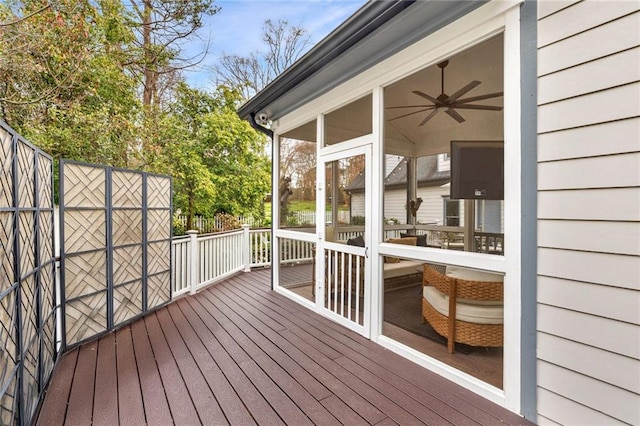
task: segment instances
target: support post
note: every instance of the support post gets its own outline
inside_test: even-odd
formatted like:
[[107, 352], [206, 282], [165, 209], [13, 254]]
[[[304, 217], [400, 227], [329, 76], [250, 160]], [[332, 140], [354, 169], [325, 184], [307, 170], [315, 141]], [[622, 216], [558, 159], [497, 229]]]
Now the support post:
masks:
[[242, 251], [244, 267], [244, 272], [251, 272], [251, 252], [250, 229], [250, 225], [246, 224], [242, 225], [243, 232], [243, 236]]
[[198, 243], [197, 239], [198, 231], [196, 230], [188, 230], [186, 233], [190, 236], [189, 247], [190, 249], [188, 266], [189, 270], [189, 282], [190, 294], [195, 294], [197, 289], [198, 281], [199, 252], [198, 247]]

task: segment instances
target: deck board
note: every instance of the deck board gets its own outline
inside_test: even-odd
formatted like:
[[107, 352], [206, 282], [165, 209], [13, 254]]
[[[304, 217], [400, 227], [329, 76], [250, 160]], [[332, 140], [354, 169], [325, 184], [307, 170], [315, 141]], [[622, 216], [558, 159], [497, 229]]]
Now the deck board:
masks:
[[135, 321], [131, 326], [131, 333], [134, 346], [134, 354], [136, 358], [138, 369], [142, 399], [147, 424], [152, 425], [159, 425], [167, 423], [167, 420], [171, 421], [171, 414], [158, 368], [153, 353], [144, 321]]
[[112, 333], [100, 340], [98, 345], [97, 364], [101, 367], [96, 370], [94, 405], [93, 408], [93, 424], [108, 426], [118, 423], [118, 392], [116, 356], [115, 334]]
[[73, 377], [65, 422], [65, 424], [90, 424], [92, 420], [95, 385], [95, 378], [98, 342], [93, 341], [79, 348], [75, 373]]
[[67, 404], [69, 397], [78, 354], [78, 350], [76, 349], [67, 353], [61, 358], [52, 375], [51, 381], [45, 395], [46, 397], [41, 408], [41, 412], [47, 414], [38, 416], [37, 425], [39, 426], [56, 425], [63, 424], [66, 414]]
[[119, 420], [121, 424], [139, 424], [145, 421], [145, 416], [138, 373], [130, 327], [126, 326], [116, 331], [115, 336], [115, 340], [117, 344], [116, 357], [117, 366], [118, 392]]
[[448, 381], [270, 290], [270, 270], [260, 270], [234, 276], [193, 296], [184, 297], [94, 342], [86, 344], [64, 356], [57, 365], [36, 424], [270, 424], [346, 424], [350, 425], [371, 424], [528, 424], [523, 419]]

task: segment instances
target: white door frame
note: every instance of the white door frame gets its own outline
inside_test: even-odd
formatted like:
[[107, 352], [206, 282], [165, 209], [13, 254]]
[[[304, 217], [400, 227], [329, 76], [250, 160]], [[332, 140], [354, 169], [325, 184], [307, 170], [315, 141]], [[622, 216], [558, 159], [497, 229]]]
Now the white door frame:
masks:
[[[365, 211], [371, 211], [370, 189], [372, 180], [371, 164], [372, 150], [372, 137], [369, 135], [325, 148], [319, 148], [316, 172], [317, 183], [316, 194], [316, 230], [318, 238], [316, 250], [316, 272], [315, 306], [317, 312], [370, 339], [372, 279], [371, 281], [371, 258], [369, 254], [371, 245], [372, 225], [371, 220], [366, 220], [364, 236], [365, 246], [361, 247], [326, 241], [325, 228], [326, 194], [325, 196], [326, 168], [327, 164], [334, 161], [364, 154], [365, 162]], [[347, 255], [364, 257], [364, 283], [362, 307], [362, 325], [332, 311], [325, 306], [325, 271], [327, 267], [324, 254], [326, 249]]]

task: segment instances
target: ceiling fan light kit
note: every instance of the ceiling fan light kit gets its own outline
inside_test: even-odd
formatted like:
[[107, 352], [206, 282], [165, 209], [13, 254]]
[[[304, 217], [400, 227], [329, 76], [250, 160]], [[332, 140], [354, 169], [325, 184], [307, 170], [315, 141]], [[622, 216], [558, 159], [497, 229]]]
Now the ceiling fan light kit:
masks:
[[417, 108], [421, 109], [392, 118], [389, 121], [395, 120], [428, 111], [432, 111], [420, 122], [419, 126], [423, 126], [439, 112], [443, 111], [460, 124], [466, 120], [457, 112], [456, 109], [469, 109], [493, 111], [499, 111], [503, 110], [503, 106], [496, 106], [476, 104], [470, 102], [474, 102], [503, 96], [503, 92], [498, 92], [465, 98], [461, 97], [482, 83], [475, 79], [451, 95], [446, 95], [444, 87], [444, 72], [450, 61], [446, 60], [436, 64], [441, 70], [441, 93], [436, 98], [421, 91], [417, 90], [411, 92], [433, 104], [409, 105], [403, 106], [389, 107], [386, 109]]

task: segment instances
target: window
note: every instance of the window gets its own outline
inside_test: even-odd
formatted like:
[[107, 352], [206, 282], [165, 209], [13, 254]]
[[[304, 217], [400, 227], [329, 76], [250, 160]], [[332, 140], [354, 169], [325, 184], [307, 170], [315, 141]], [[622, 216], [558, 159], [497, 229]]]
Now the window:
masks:
[[443, 223], [446, 226], [460, 226], [460, 200], [453, 200], [448, 197], [443, 197], [443, 204], [444, 208], [443, 217], [444, 218]]

